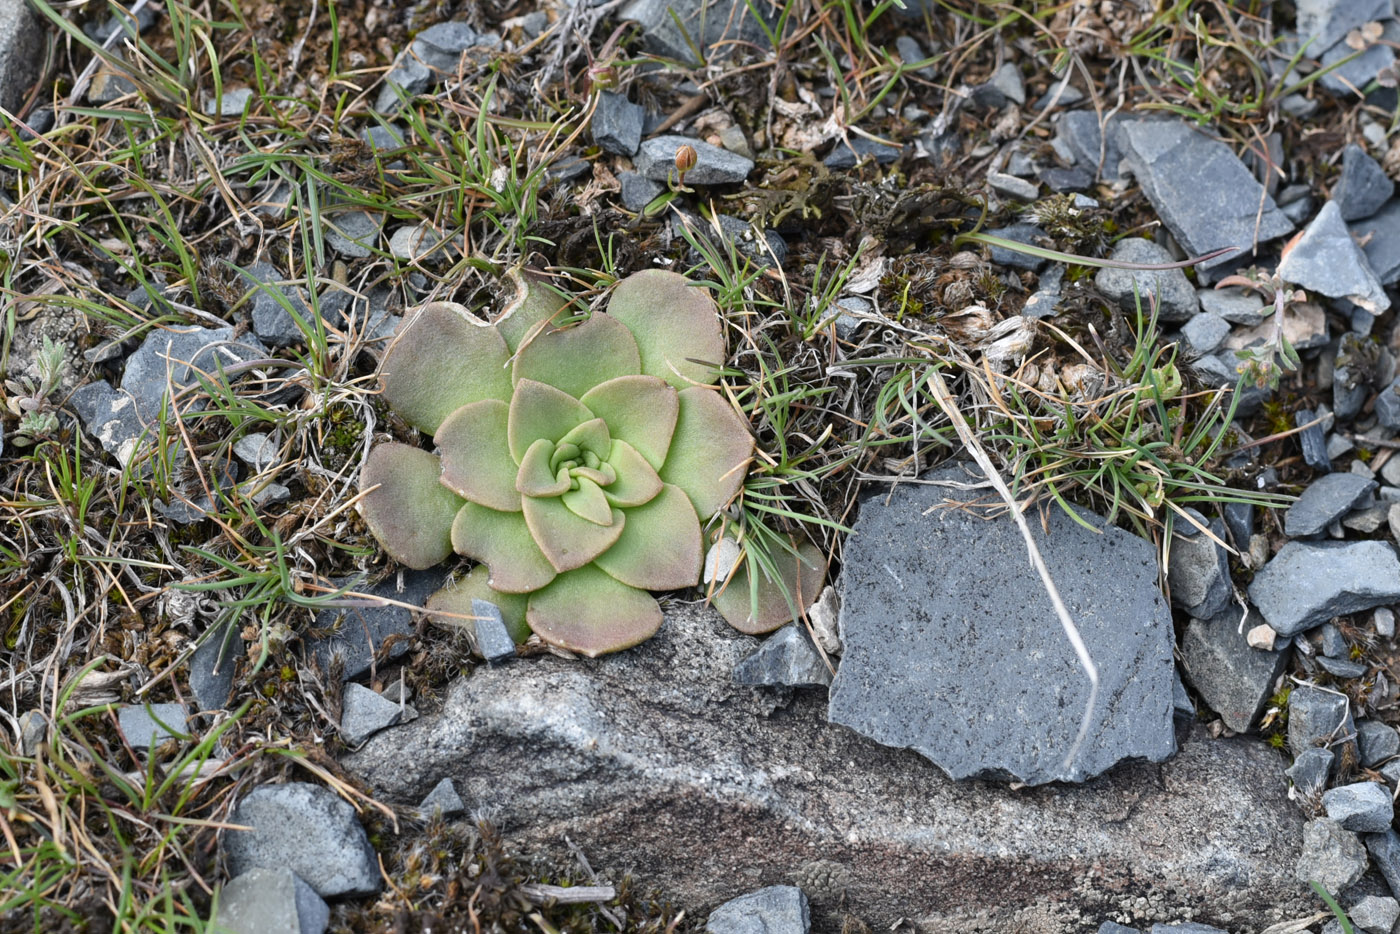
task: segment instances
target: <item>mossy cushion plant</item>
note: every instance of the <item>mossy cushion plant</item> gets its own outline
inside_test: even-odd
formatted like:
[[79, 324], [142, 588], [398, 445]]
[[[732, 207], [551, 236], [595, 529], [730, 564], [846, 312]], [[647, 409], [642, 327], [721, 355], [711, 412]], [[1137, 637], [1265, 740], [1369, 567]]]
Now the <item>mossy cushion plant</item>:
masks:
[[457, 552], [482, 564], [429, 599], [427, 610], [471, 615], [472, 598], [498, 605], [518, 643], [533, 631], [550, 644], [592, 656], [631, 647], [654, 635], [663, 618], [652, 592], [697, 585], [703, 557], [702, 525], [731, 500], [742, 486], [755, 443], [744, 420], [712, 385], [726, 354], [720, 317], [710, 294], [675, 273], [649, 269], [618, 282], [604, 311], [566, 329], [552, 323], [567, 302], [540, 282], [528, 282], [521, 299], [492, 326], [479, 323], [460, 305], [434, 302], [418, 310], [387, 351], [381, 369], [385, 399], [408, 423], [433, 437], [438, 453], [395, 442], [380, 444], [366, 457], [361, 476], [361, 511], [369, 528], [392, 558], [412, 568], [427, 568]]

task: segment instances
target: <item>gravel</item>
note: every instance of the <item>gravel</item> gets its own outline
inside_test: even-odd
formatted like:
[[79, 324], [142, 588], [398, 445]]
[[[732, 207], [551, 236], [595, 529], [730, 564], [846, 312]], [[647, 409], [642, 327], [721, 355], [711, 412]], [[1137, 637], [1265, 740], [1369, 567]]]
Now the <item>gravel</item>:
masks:
[[1383, 541], [1331, 542], [1293, 542], [1286, 544], [1257, 574], [1248, 589], [1250, 598], [1280, 635], [1291, 636], [1337, 616], [1400, 602], [1400, 561], [1393, 546]]

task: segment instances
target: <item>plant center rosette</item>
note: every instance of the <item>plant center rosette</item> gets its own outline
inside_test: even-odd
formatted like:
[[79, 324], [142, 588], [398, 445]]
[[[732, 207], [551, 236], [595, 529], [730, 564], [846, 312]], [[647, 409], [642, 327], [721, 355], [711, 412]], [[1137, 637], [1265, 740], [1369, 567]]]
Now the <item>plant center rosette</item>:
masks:
[[[381, 369], [385, 399], [405, 421], [433, 437], [437, 454], [397, 442], [379, 444], [367, 456], [361, 472], [361, 514], [390, 557], [412, 568], [432, 567], [454, 552], [481, 562], [471, 573], [429, 599], [427, 610], [471, 615], [473, 599], [496, 603], [518, 643], [534, 632], [551, 644], [592, 656], [637, 645], [659, 629], [663, 613], [650, 591], [691, 587], [699, 582], [703, 552], [702, 526], [739, 492], [755, 445], [746, 422], [712, 385], [726, 353], [718, 310], [707, 292], [674, 273], [650, 269], [619, 282], [603, 311], [568, 329], [551, 325], [568, 302], [543, 284], [528, 282], [520, 300], [493, 325], [480, 324], [460, 305], [434, 302], [418, 310], [386, 353]], [[825, 573], [809, 554], [808, 583]]]

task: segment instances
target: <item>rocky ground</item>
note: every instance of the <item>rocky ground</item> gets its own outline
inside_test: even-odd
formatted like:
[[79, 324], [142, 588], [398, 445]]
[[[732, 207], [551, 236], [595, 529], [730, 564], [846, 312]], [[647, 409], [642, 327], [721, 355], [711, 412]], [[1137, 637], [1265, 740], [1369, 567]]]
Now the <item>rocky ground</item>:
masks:
[[[5, 413], [0, 426], [0, 688], [0, 930], [551, 931], [1323, 932], [1400, 930], [1400, 848], [1392, 802], [1400, 783], [1395, 608], [1400, 602], [1400, 331], [1392, 304], [1400, 278], [1396, 66], [1400, 18], [1391, 2], [944, 4], [600, 2], [146, 4], [118, 9], [0, 0], [0, 261]], [[748, 480], [719, 517], [756, 543], [798, 534], [821, 548], [829, 584], [801, 620], [757, 637], [734, 631], [695, 589], [666, 595], [661, 632], [640, 646], [594, 660], [510, 634], [496, 607], [465, 624], [419, 611], [468, 561], [411, 571], [388, 558], [357, 513], [359, 469], [373, 443], [428, 444], [378, 396], [382, 354], [422, 302], [457, 301], [485, 322], [498, 320], [525, 268], [578, 295], [584, 316], [627, 274], [660, 266], [709, 284], [726, 325], [725, 391], [758, 443]]]

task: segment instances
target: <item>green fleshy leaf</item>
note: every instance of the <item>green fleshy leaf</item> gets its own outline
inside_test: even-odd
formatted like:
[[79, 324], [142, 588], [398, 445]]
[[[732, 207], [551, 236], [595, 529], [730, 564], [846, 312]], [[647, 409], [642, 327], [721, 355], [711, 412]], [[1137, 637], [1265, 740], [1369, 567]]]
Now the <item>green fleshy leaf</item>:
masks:
[[573, 397], [552, 386], [531, 380], [521, 380], [516, 386], [510, 404], [507, 435], [511, 455], [519, 464], [531, 444], [540, 439], [557, 442], [576, 426], [595, 417], [584, 405]]
[[508, 405], [502, 401], [493, 399], [476, 402], [457, 409], [443, 421], [434, 438], [439, 449], [443, 467], [441, 481], [447, 487], [466, 499], [497, 510], [520, 511], [520, 494], [515, 485], [519, 468], [509, 455], [507, 439]]
[[585, 453], [592, 453], [595, 458], [595, 464], [601, 459], [607, 459], [611, 450], [611, 438], [607, 424], [600, 418], [595, 418], [578, 425], [567, 433], [559, 442], [559, 448], [570, 444], [578, 446], [579, 452], [578, 457], [581, 461]]
[[[437, 591], [426, 600], [425, 609], [430, 620], [444, 626], [472, 629], [474, 620], [458, 618], [473, 615], [472, 600], [484, 600], [499, 606], [507, 630], [517, 644], [523, 643], [531, 633], [526, 618], [528, 595], [499, 592], [488, 584], [488, 571], [486, 565], [478, 565], [465, 577], [452, 582]], [[438, 613], [449, 613], [455, 616], [434, 616]]]
[[602, 463], [597, 470], [584, 467], [574, 468], [571, 473], [574, 478], [590, 480], [601, 487], [607, 486], [615, 482], [617, 478], [616, 473], [610, 464]]
[[522, 459], [516, 479], [516, 488], [519, 493], [529, 496], [559, 496], [571, 488], [571, 480], [567, 470], [563, 469], [555, 471], [551, 468], [551, 459], [557, 446], [551, 441], [541, 438], [531, 444]]
[[702, 522], [707, 520], [736, 494], [742, 485], [747, 470], [745, 463], [752, 455], [754, 441], [745, 422], [724, 398], [715, 391], [697, 387], [679, 391], [680, 411], [670, 450], [660, 474], [662, 481], [679, 486], [689, 495]]
[[510, 352], [502, 336], [493, 328], [472, 322], [463, 306], [443, 302], [428, 304], [412, 314], [386, 353], [381, 366], [384, 397], [394, 411], [419, 430], [433, 435], [449, 414], [464, 405], [486, 399], [509, 400], [513, 386], [508, 367]]
[[825, 582], [826, 562], [820, 550], [808, 541], [797, 547], [801, 560], [783, 549], [771, 556], [777, 566], [782, 586], [759, 573], [756, 603], [752, 596], [749, 571], [750, 560], [742, 560], [737, 563], [729, 580], [722, 589], [717, 585], [710, 601], [735, 629], [748, 634], [757, 635], [773, 631], [794, 618], [793, 606], [797, 608], [799, 614], [806, 611], [818, 598]]
[[566, 309], [571, 299], [549, 284], [543, 277], [527, 272], [510, 275], [517, 287], [517, 295], [495, 321], [494, 325], [508, 345], [510, 353], [514, 354], [522, 344], [550, 327], [549, 321], [567, 316]]
[[463, 501], [439, 482], [441, 467], [438, 457], [425, 450], [394, 442], [377, 445], [365, 459], [360, 476], [360, 491], [378, 487], [361, 498], [359, 508], [370, 531], [394, 560], [413, 569], [425, 569], [442, 561], [452, 553], [451, 534], [452, 520]]
[[624, 441], [614, 440], [608, 462], [616, 474], [616, 480], [602, 490], [613, 505], [623, 507], [635, 507], [651, 501], [662, 489], [662, 481], [650, 464], [633, 446]]
[[644, 591], [627, 586], [594, 566], [587, 566], [558, 577], [549, 586], [530, 596], [526, 617], [531, 629], [547, 643], [592, 657], [632, 647], [651, 637], [661, 627], [663, 615], [655, 599]]
[[688, 496], [678, 487], [667, 485], [646, 504], [626, 511], [626, 527], [616, 544], [595, 558], [594, 564], [625, 584], [646, 590], [676, 589], [695, 585], [699, 579], [702, 559], [702, 536], [698, 518]]
[[641, 355], [641, 372], [664, 379], [678, 390], [696, 384], [712, 384], [726, 358], [724, 337], [717, 307], [706, 288], [691, 285], [688, 279], [678, 273], [652, 269], [633, 274], [618, 284], [609, 300], [607, 312], [631, 330]]
[[623, 440], [634, 448], [658, 471], [663, 464], [670, 446], [678, 415], [679, 405], [676, 389], [656, 376], [638, 375], [610, 380], [591, 389], [579, 400], [606, 423], [614, 440]]
[[551, 385], [577, 398], [602, 382], [640, 372], [640, 358], [632, 332], [622, 323], [602, 314], [596, 314], [578, 325], [564, 329], [548, 330], [534, 338], [517, 352], [512, 373], [513, 380], [531, 379]]
[[578, 487], [563, 494], [560, 498], [564, 505], [575, 515], [597, 525], [604, 526], [612, 525], [613, 509], [598, 484], [584, 477], [576, 477]]
[[555, 570], [535, 542], [523, 514], [519, 512], [504, 512], [468, 502], [457, 513], [451, 527], [451, 545], [456, 552], [484, 563], [489, 567], [489, 583], [496, 590], [507, 593], [526, 593], [539, 589], [555, 577]]
[[535, 542], [554, 569], [561, 573], [586, 565], [614, 544], [622, 533], [625, 522], [624, 514], [615, 508], [611, 512], [611, 525], [601, 525], [581, 518], [562, 503], [561, 498], [539, 498], [525, 497], [523, 501], [523, 515]]

